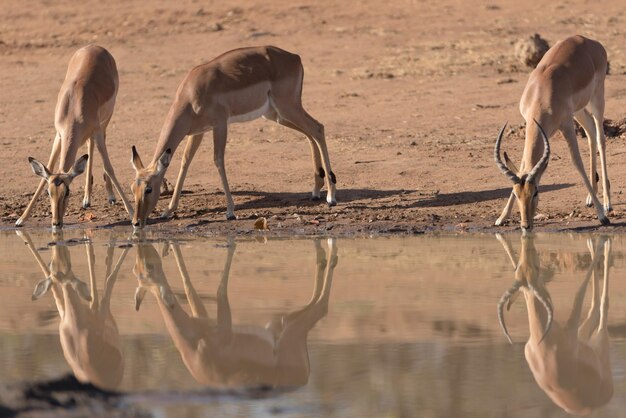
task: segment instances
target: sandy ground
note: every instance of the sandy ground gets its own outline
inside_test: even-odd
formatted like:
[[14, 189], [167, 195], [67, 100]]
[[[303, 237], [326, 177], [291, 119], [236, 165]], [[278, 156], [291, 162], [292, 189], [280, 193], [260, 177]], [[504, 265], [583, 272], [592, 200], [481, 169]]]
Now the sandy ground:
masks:
[[[5, 2], [0, 13], [0, 139], [4, 160], [0, 167], [0, 226], [12, 227], [38, 184], [27, 163], [28, 155], [47, 161], [54, 135], [53, 116], [56, 97], [70, 56], [79, 47], [93, 41], [107, 48], [118, 61], [120, 88], [115, 112], [108, 131], [108, 148], [118, 177], [128, 190], [134, 173], [130, 164], [130, 145], [135, 144], [144, 158], [149, 160], [176, 88], [189, 69], [231, 48], [271, 43], [301, 55], [305, 68], [303, 103], [309, 112], [325, 125], [333, 169], [338, 179], [338, 207], [308, 200], [313, 183], [308, 143], [303, 136], [265, 120], [231, 126], [226, 156], [227, 170], [239, 220], [225, 221], [225, 201], [212, 157], [210, 134], [192, 164], [179, 210], [173, 221], [156, 223], [152, 228], [189, 227], [204, 233], [252, 230], [255, 218], [265, 216], [274, 233], [321, 233], [420, 232], [426, 230], [490, 230], [508, 196], [511, 185], [492, 163], [492, 147], [499, 128], [507, 119], [514, 129], [507, 131], [504, 147], [518, 161], [524, 144], [518, 102], [530, 71], [515, 60], [513, 42], [538, 32], [551, 43], [576, 33], [600, 40], [608, 51], [611, 73], [606, 82], [606, 118], [623, 121], [626, 107], [626, 14], [622, 1], [559, 0], [550, 3], [510, 1], [371, 1], [347, 2], [290, 0], [213, 2], [192, 0], [54, 2], [29, 0]], [[553, 156], [542, 182], [539, 229], [550, 230], [596, 227], [595, 210], [585, 207], [586, 190], [572, 165], [563, 139], [558, 134], [552, 141]], [[93, 206], [87, 211], [80, 209], [84, 177], [77, 179], [65, 224], [90, 226], [126, 223], [122, 204], [111, 207], [106, 204], [100, 159], [96, 158]], [[626, 184], [626, 166], [618, 163], [626, 150], [626, 133], [608, 139], [608, 158], [614, 208], [613, 223], [623, 231], [626, 218], [623, 191]], [[49, 205], [43, 196], [28, 226], [49, 226]], [[173, 183], [179, 168], [180, 150], [166, 176]], [[587, 163], [586, 139], [579, 142]], [[163, 197], [158, 212], [167, 205], [169, 197]], [[504, 230], [515, 228], [518, 214]]]

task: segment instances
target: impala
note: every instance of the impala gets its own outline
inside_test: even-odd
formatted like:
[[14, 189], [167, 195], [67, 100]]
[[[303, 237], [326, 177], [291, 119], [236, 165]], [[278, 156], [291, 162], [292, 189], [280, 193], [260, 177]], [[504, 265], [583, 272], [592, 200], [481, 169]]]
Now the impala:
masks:
[[[526, 122], [525, 144], [519, 171], [505, 153], [506, 164], [502, 162], [500, 155], [500, 145], [506, 124], [501, 130], [496, 141], [494, 153], [495, 162], [500, 169], [514, 184], [511, 195], [495, 225], [500, 226], [510, 213], [514, 200], [517, 200], [521, 218], [521, 229], [531, 231], [538, 201], [539, 181], [546, 169], [550, 158], [548, 139], [559, 129], [568, 145], [571, 158], [588, 191], [587, 206], [594, 205], [602, 225], [610, 224], [607, 215], [611, 210], [610, 194], [606, 160], [605, 139], [603, 130], [604, 100], [604, 82], [607, 69], [607, 55], [601, 43], [579, 36], [573, 36], [557, 43], [548, 51], [530, 75], [520, 102], [520, 111]], [[577, 142], [574, 118], [585, 129], [590, 149], [590, 182], [585, 172]], [[596, 154], [599, 149], [602, 177], [604, 208], [597, 197]]]
[[[109, 202], [114, 204], [115, 198], [111, 185], [111, 181], [119, 194], [128, 212], [132, 215], [132, 208], [117, 180], [105, 144], [107, 126], [112, 116], [118, 87], [118, 75], [115, 61], [108, 51], [98, 45], [88, 45], [75, 52], [69, 62], [65, 79], [59, 92], [55, 112], [55, 122], [56, 134], [47, 166], [30, 156], [29, 162], [34, 173], [42, 179], [31, 200], [21, 217], [16, 222], [16, 226], [22, 226], [30, 214], [46, 183], [50, 200], [53, 227], [62, 227], [64, 215], [73, 179], [87, 169], [83, 208], [89, 207], [91, 203], [93, 152], [94, 143], [102, 157], [104, 168], [104, 175]], [[79, 148], [87, 142], [88, 152], [76, 161], [76, 156]], [[59, 160], [59, 172], [54, 172], [57, 160]]]
[[230, 270], [235, 250], [234, 241], [229, 245], [225, 265], [217, 293], [217, 318], [212, 319], [205, 308], [201, 299], [194, 288], [186, 268], [179, 245], [174, 243], [172, 247], [182, 279], [187, 301], [191, 311], [191, 316], [182, 308], [170, 288], [164, 273], [160, 256], [151, 244], [142, 243], [137, 246], [137, 255], [134, 272], [139, 281], [136, 302], [137, 310], [148, 289], [154, 294], [166, 326], [188, 370], [199, 383], [216, 387], [248, 387], [254, 385], [265, 385], [282, 388], [304, 386], [308, 381], [310, 370], [307, 343], [307, 335], [317, 322], [327, 314], [333, 273], [338, 257], [334, 239], [328, 239], [328, 249], [325, 254], [319, 241], [315, 241], [317, 264], [313, 296], [305, 307], [276, 317], [264, 326], [258, 325], [233, 325], [227, 290]]
[[165, 219], [176, 210], [186, 174], [205, 132], [213, 130], [214, 161], [221, 179], [227, 202], [226, 219], [235, 219], [234, 204], [227, 180], [224, 158], [229, 123], [250, 121], [261, 116], [304, 134], [308, 138], [312, 154], [314, 177], [312, 199], [320, 199], [320, 191], [326, 179], [328, 205], [335, 206], [336, 178], [331, 169], [323, 126], [304, 110], [301, 100], [303, 77], [303, 67], [299, 56], [272, 46], [235, 49], [221, 55], [206, 64], [196, 67], [189, 72], [179, 87], [162, 129], [152, 160], [148, 166], [144, 166], [134, 145], [132, 149], [132, 163], [136, 172], [135, 182], [131, 185], [135, 199], [135, 212], [132, 223], [136, 227], [142, 228], [158, 201], [160, 187], [173, 153], [185, 136], [189, 136], [182, 158], [182, 163], [172, 198], [168, 207], [161, 215]]
[[[537, 384], [559, 407], [572, 414], [587, 414], [605, 404], [613, 397], [613, 380], [609, 356], [608, 317], [608, 284], [611, 253], [611, 240], [602, 236], [595, 245], [589, 238], [588, 245], [591, 256], [591, 262], [585, 278], [575, 296], [570, 316], [564, 324], [553, 322], [553, 306], [545, 285], [545, 276], [541, 270], [539, 258], [532, 237], [523, 236], [518, 264], [513, 259], [510, 243], [498, 236], [516, 269], [515, 284], [503, 294], [498, 305], [498, 316], [507, 339], [512, 342], [504, 322], [503, 309], [505, 305], [509, 307], [521, 288], [527, 306], [530, 337], [525, 346], [525, 357]], [[581, 322], [582, 306], [591, 275], [593, 276], [591, 304], [586, 318]], [[601, 296], [598, 269], [604, 249], [604, 272]]]
[[106, 275], [103, 298], [99, 299], [95, 274], [95, 256], [93, 246], [90, 241], [86, 241], [87, 258], [89, 269], [89, 286], [75, 275], [72, 269], [71, 257], [68, 246], [64, 244], [62, 231], [53, 235], [57, 244], [51, 247], [51, 260], [49, 266], [45, 264], [28, 234], [17, 231], [19, 235], [28, 247], [46, 277], [37, 284], [32, 296], [33, 300], [41, 299], [51, 288], [60, 318], [59, 327], [59, 335], [64, 355], [74, 374], [78, 380], [95, 384], [103, 388], [114, 389], [120, 385], [123, 376], [124, 362], [119, 331], [110, 310], [110, 302], [114, 285], [120, 268], [129, 248], [124, 249], [113, 269], [111, 268], [115, 246], [114, 242], [110, 243], [107, 249], [106, 266]]

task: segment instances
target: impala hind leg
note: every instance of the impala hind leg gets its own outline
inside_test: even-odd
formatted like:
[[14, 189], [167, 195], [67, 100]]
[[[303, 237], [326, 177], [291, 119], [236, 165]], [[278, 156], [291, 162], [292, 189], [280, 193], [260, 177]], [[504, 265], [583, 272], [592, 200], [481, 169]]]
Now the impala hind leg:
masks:
[[112, 183], [110, 177], [105, 173], [104, 172], [103, 176], [105, 184], [105, 190], [107, 194], [108, 203], [112, 205], [116, 203], [116, 198], [114, 192]]
[[[597, 196], [597, 166], [596, 135], [595, 123], [590, 113], [586, 109], [582, 109], [575, 113], [574, 116], [575, 120], [582, 126], [586, 134], [588, 141], [590, 154], [589, 177], [595, 195]], [[593, 200], [591, 194], [588, 194], [586, 201], [586, 205], [590, 208], [593, 204]]]
[[110, 161], [106, 147], [105, 139], [106, 141], [105, 135], [103, 131], [99, 131], [94, 134], [94, 136], [97, 148], [101, 156], [103, 163], [104, 170], [105, 174], [109, 177], [114, 187], [122, 200], [126, 210], [132, 220], [133, 214], [133, 209], [124, 192], [122, 188], [116, 178], [113, 167]]
[[312, 139], [319, 150], [323, 165], [319, 170], [319, 176], [322, 177], [322, 171], [324, 171], [324, 175], [328, 192], [326, 200], [329, 206], [334, 206], [337, 204], [336, 197], [336, 176], [332, 170], [324, 132], [324, 126], [307, 113], [301, 105], [296, 104], [282, 105], [276, 102], [279, 117], [293, 125], [300, 131], [304, 133], [307, 137]]
[[236, 219], [234, 212], [234, 204], [228, 183], [225, 167], [224, 157], [227, 138], [228, 127], [226, 120], [217, 124], [213, 127], [214, 143], [214, 162], [219, 173], [225, 195], [226, 196], [227, 204], [226, 216], [227, 220], [232, 220]]
[[179, 173], [171, 201], [167, 209], [161, 214], [161, 218], [167, 218], [173, 214], [177, 209], [184, 182], [189, 166], [199, 147], [203, 138], [203, 134], [188, 136], [186, 147], [182, 157], [182, 161]]
[[281, 118], [273, 108], [271, 108], [264, 116], [266, 119], [274, 121], [283, 126], [287, 127], [303, 134], [307, 137], [310, 146], [313, 166], [314, 178], [314, 185], [312, 193], [312, 200], [320, 200], [320, 191], [324, 184], [325, 171], [322, 167], [321, 157], [320, 152], [315, 140], [295, 125], [286, 120]]
[[603, 208], [594, 192], [585, 172], [584, 167], [578, 146], [577, 141], [573, 120], [560, 128], [560, 129], [567, 142], [573, 164], [579, 173], [588, 192], [592, 196], [592, 200], [597, 212], [598, 218], [602, 225], [609, 225], [610, 222], [605, 213]]
[[[19, 219], [17, 220], [15, 225], [18, 227], [22, 226], [26, 220], [30, 217], [30, 214], [37, 200], [41, 194], [45, 185], [47, 183], [45, 179], [42, 179], [39, 184], [34, 194], [25, 210]], [[52, 149], [50, 157], [47, 166], [49, 170], [54, 171], [54, 167], [58, 159], [61, 147], [61, 138], [59, 133], [57, 133], [54, 140]]]

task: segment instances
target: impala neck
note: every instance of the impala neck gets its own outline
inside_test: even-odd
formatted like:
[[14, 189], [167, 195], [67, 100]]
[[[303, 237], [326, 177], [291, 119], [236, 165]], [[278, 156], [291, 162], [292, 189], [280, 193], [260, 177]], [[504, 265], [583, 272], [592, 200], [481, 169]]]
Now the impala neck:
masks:
[[[61, 134], [61, 147], [59, 165], [59, 170], [64, 173], [68, 173], [72, 168], [75, 162], [78, 149], [81, 145], [82, 133], [79, 128], [74, 126]], [[49, 170], [53, 170], [50, 166]]]
[[[541, 339], [544, 335], [546, 330], [546, 325], [548, 318], [548, 312], [541, 302], [530, 291], [524, 290], [524, 294], [526, 301], [528, 316], [529, 330], [530, 332], [529, 343], [531, 343], [536, 347], [541, 348], [545, 348], [551, 345], [550, 342], [558, 333], [558, 324], [553, 324], [548, 335], [547, 334], [542, 342]], [[538, 344], [540, 340], [542, 344]]]
[[[532, 119], [526, 123], [525, 139], [525, 143], [520, 170], [520, 175], [529, 173], [541, 159], [544, 151], [544, 145], [540, 130], [539, 129]], [[542, 173], [538, 173], [540, 178]]]
[[173, 155], [176, 149], [185, 136], [189, 134], [191, 125], [190, 118], [185, 108], [179, 109], [175, 102], [169, 112], [160, 134], [159, 140], [151, 161], [150, 166], [154, 166], [160, 157], [167, 149], [171, 149]]

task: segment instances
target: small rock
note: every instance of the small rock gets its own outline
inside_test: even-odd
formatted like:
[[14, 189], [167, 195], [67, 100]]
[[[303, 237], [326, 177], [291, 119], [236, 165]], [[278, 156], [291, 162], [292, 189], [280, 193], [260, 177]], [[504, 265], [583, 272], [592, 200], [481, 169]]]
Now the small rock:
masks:
[[224, 28], [222, 24], [218, 22], [211, 24], [208, 26], [208, 30], [215, 32], [222, 31]]
[[257, 219], [254, 224], [254, 229], [257, 230], [269, 230], [269, 229], [266, 217], [261, 217]]

